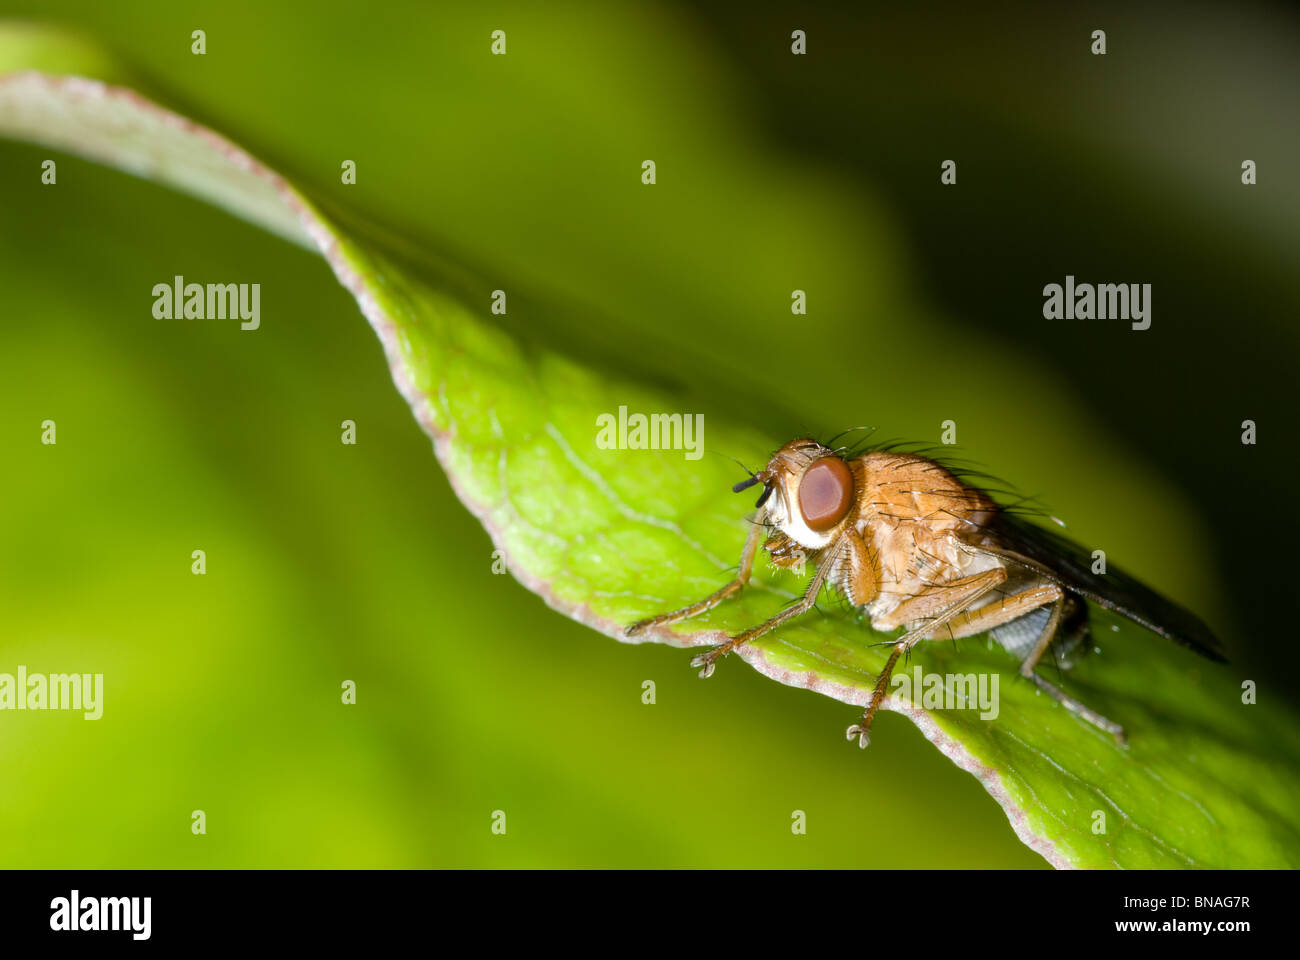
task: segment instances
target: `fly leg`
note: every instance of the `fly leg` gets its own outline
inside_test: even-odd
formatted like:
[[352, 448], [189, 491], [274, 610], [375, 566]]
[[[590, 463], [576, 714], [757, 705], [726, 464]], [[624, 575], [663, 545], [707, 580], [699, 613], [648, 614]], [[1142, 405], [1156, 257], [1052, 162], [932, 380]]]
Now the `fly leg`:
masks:
[[837, 556], [836, 552], [830, 552], [821, 560], [802, 598], [773, 617], [762, 623], [730, 638], [725, 642], [692, 659], [691, 666], [700, 668], [700, 678], [707, 678], [712, 675], [717, 660], [731, 652], [737, 647], [769, 632], [787, 621], [804, 613], [813, 606], [831, 568]]
[[932, 632], [948, 623], [982, 596], [1007, 581], [1007, 574], [1005, 568], [996, 567], [987, 571], [941, 584], [934, 584], [918, 595], [902, 602], [890, 617], [901, 623], [924, 619], [922, 626], [910, 630], [896, 641], [890, 656], [878, 679], [861, 721], [846, 730], [846, 739], [858, 739], [859, 746], [864, 749], [870, 743], [870, 730], [874, 717], [885, 697], [893, 670], [900, 656], [922, 640], [929, 639]]
[[1054, 603], [1052, 613], [1034, 648], [1020, 666], [1020, 673], [1034, 682], [1037, 686], [1064, 706], [1098, 728], [1112, 734], [1121, 745], [1126, 741], [1126, 735], [1122, 727], [1073, 698], [1056, 686], [1036, 673], [1035, 667], [1052, 640], [1060, 623], [1065, 599], [1062, 593]]
[[717, 591], [701, 600], [680, 609], [636, 622], [626, 628], [626, 635], [633, 636], [647, 628], [671, 623], [694, 616], [712, 609], [743, 590], [751, 576], [760, 536], [763, 528], [761, 512], [753, 521], [742, 551], [739, 569], [736, 577]]
[[1034, 647], [1020, 666], [1020, 673], [1071, 711], [1101, 729], [1113, 735], [1122, 743], [1126, 737], [1122, 727], [1078, 701], [1036, 673], [1036, 666], [1061, 627], [1067, 597], [1060, 587], [1053, 583], [1041, 583], [1037, 586], [1026, 589], [974, 610], [969, 610], [953, 618], [949, 623], [949, 631], [954, 638], [976, 635], [1016, 619], [1045, 604], [1052, 604], [1052, 611]]

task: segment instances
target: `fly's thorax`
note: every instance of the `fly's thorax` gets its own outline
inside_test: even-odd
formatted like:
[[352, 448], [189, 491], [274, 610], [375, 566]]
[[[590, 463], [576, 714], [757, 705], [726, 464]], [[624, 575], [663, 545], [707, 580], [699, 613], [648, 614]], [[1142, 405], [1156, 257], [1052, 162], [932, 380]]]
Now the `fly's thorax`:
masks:
[[856, 521], [861, 536], [877, 558], [880, 592], [865, 609], [877, 626], [892, 629], [890, 616], [902, 601], [917, 595], [937, 583], [945, 583], [985, 571], [994, 560], [966, 546], [956, 533], [983, 524], [996, 508], [983, 492], [967, 486], [938, 463], [912, 454], [877, 452], [862, 457], [863, 507]]
[[[849, 528], [856, 529], [864, 541], [909, 566], [916, 552], [931, 546], [949, 552], [938, 545], [952, 530], [981, 524], [996, 508], [982, 492], [967, 486], [938, 463], [918, 455], [893, 452], [873, 452], [846, 462], [824, 445], [803, 438], [788, 443], [775, 453], [760, 476], [770, 491], [764, 499], [765, 521], [804, 550], [822, 550], [832, 545]], [[960, 567], [966, 558], [954, 554], [949, 560]]]
[[864, 478], [864, 502], [870, 504], [874, 513], [899, 520], [920, 522], [938, 532], [980, 522], [997, 508], [981, 490], [968, 486], [937, 462], [914, 454], [886, 452], [873, 452], [861, 458]]

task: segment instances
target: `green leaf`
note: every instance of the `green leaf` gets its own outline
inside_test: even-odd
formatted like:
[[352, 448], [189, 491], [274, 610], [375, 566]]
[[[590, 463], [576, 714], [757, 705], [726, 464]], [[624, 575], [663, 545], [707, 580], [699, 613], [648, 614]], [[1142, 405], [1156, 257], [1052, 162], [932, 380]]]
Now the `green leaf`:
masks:
[[[192, 193], [301, 245], [319, 250], [381, 339], [393, 375], [462, 501], [483, 523], [513, 574], [556, 610], [620, 641], [630, 621], [700, 598], [727, 580], [745, 535], [748, 501], [729, 492], [738, 470], [722, 457], [689, 458], [681, 451], [617, 451], [596, 447], [597, 417], [620, 410], [648, 413], [680, 410], [680, 397], [610, 375], [509, 335], [481, 309], [471, 309], [426, 268], [376, 242], [342, 230], [299, 190], [226, 139], [129, 89], [28, 67], [112, 77], [127, 75], [85, 45], [42, 32], [10, 30], [0, 42], [0, 133], [84, 155]], [[929, 710], [892, 696], [883, 707], [907, 715], [944, 754], [977, 778], [1006, 812], [1019, 838], [1058, 867], [1180, 867], [1295, 866], [1300, 863], [1300, 835], [1294, 799], [1300, 792], [1300, 738], [1290, 717], [1270, 705], [1242, 705], [1242, 679], [1125, 622], [1101, 614], [1093, 619], [1101, 653], [1089, 656], [1063, 681], [1070, 691], [1129, 730], [1127, 748], [1079, 720], [1018, 677], [1012, 657], [980, 638], [959, 645], [922, 644], [910, 665], [937, 674], [991, 673], [1000, 679], [1000, 716], [984, 721], [975, 710]], [[719, 669], [737, 669], [741, 658], [765, 676], [857, 705], [865, 703], [885, 658], [875, 633], [826, 596], [822, 608], [723, 662]], [[802, 580], [759, 564], [752, 587], [736, 600], [694, 621], [641, 638], [684, 646], [709, 645], [774, 613], [800, 592]], [[787, 438], [707, 415], [704, 444], [759, 460]], [[845, 744], [844, 763], [858, 761], [857, 750]], [[845, 727], [859, 711], [845, 707]], [[741, 736], [746, 717], [731, 718]]]

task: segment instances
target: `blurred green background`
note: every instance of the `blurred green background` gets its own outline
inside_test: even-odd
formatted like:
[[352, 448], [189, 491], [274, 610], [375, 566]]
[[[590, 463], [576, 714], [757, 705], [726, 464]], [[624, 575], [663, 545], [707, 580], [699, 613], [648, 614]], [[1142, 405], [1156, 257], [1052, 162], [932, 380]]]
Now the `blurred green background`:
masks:
[[[0, 14], [73, 27], [119, 54], [139, 81], [333, 203], [391, 227], [415, 251], [456, 267], [449, 283], [486, 313], [490, 289], [510, 291], [509, 328], [619, 374], [672, 388], [686, 408], [751, 420], [782, 436], [875, 423], [883, 434], [936, 442], [942, 420], [956, 419], [962, 452], [1049, 505], [1077, 537], [1195, 609], [1220, 630], [1265, 697], [1287, 697], [1296, 652], [1276, 640], [1291, 569], [1279, 552], [1296, 526], [1290, 499], [1297, 218], [1296, 21], [1280, 8], [1077, 8], [1067, 14], [1016, 6], [977, 14], [938, 4], [891, 11], [630, 4], [408, 4], [98, 3], [0, 2]], [[104, 672], [104, 719], [41, 712], [0, 714], [0, 862], [5, 866], [1042, 866], [973, 778], [952, 766], [902, 718], [885, 715], [865, 756], [844, 744], [845, 707], [734, 667], [701, 684], [679, 650], [619, 645], [564, 619], [491, 566], [489, 538], [455, 500], [355, 304], [319, 259], [191, 199], [61, 155], [57, 188], [38, 182], [45, 149], [1, 142], [0, 266], [6, 311], [0, 355], [0, 670]], [[220, 321], [155, 321], [150, 289], [174, 276], [262, 283], [262, 329], [251, 335]], [[1153, 326], [1041, 320], [1042, 286], [1070, 273], [1082, 280], [1153, 283]], [[1088, 34], [1108, 29], [1108, 56], [1090, 57]], [[791, 290], [808, 290], [809, 316], [790, 317]], [[1260, 421], [1259, 446], [1238, 443], [1244, 418]], [[808, 30], [809, 56], [789, 54], [793, 28]], [[958, 161], [958, 185], [939, 186], [941, 160]], [[358, 422], [358, 446], [338, 443], [342, 419]], [[507, 31], [508, 55], [489, 56], [491, 30]], [[1240, 185], [1245, 158], [1260, 164], [1259, 186]], [[208, 575], [190, 575], [191, 550], [207, 550]], [[208, 835], [190, 835], [191, 810], [207, 811]], [[356, 186], [337, 182], [342, 160], [357, 161]], [[58, 445], [39, 444], [45, 418], [58, 421]], [[206, 30], [208, 54], [190, 54], [191, 30]], [[657, 161], [658, 184], [640, 185], [642, 160]], [[338, 702], [345, 679], [358, 683], [356, 707]], [[794, 809], [807, 811], [808, 835], [790, 833]], [[489, 832], [496, 809], [508, 815], [506, 836]], [[659, 686], [656, 705], [640, 702], [645, 679]]]

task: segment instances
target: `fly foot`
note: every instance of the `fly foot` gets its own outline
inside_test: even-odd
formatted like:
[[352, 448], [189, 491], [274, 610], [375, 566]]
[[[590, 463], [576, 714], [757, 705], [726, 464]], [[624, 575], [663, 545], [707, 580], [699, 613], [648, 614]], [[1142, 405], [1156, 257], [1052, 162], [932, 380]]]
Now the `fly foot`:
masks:
[[702, 654], [695, 656], [690, 662], [690, 667], [699, 668], [699, 677], [706, 679], [713, 674], [717, 661], [728, 654], [734, 647], [733, 643], [727, 642], [714, 647]]
[[861, 749], [865, 749], [870, 743], [870, 724], [854, 724], [849, 727], [846, 732], [846, 739], [850, 741], [856, 738]]

